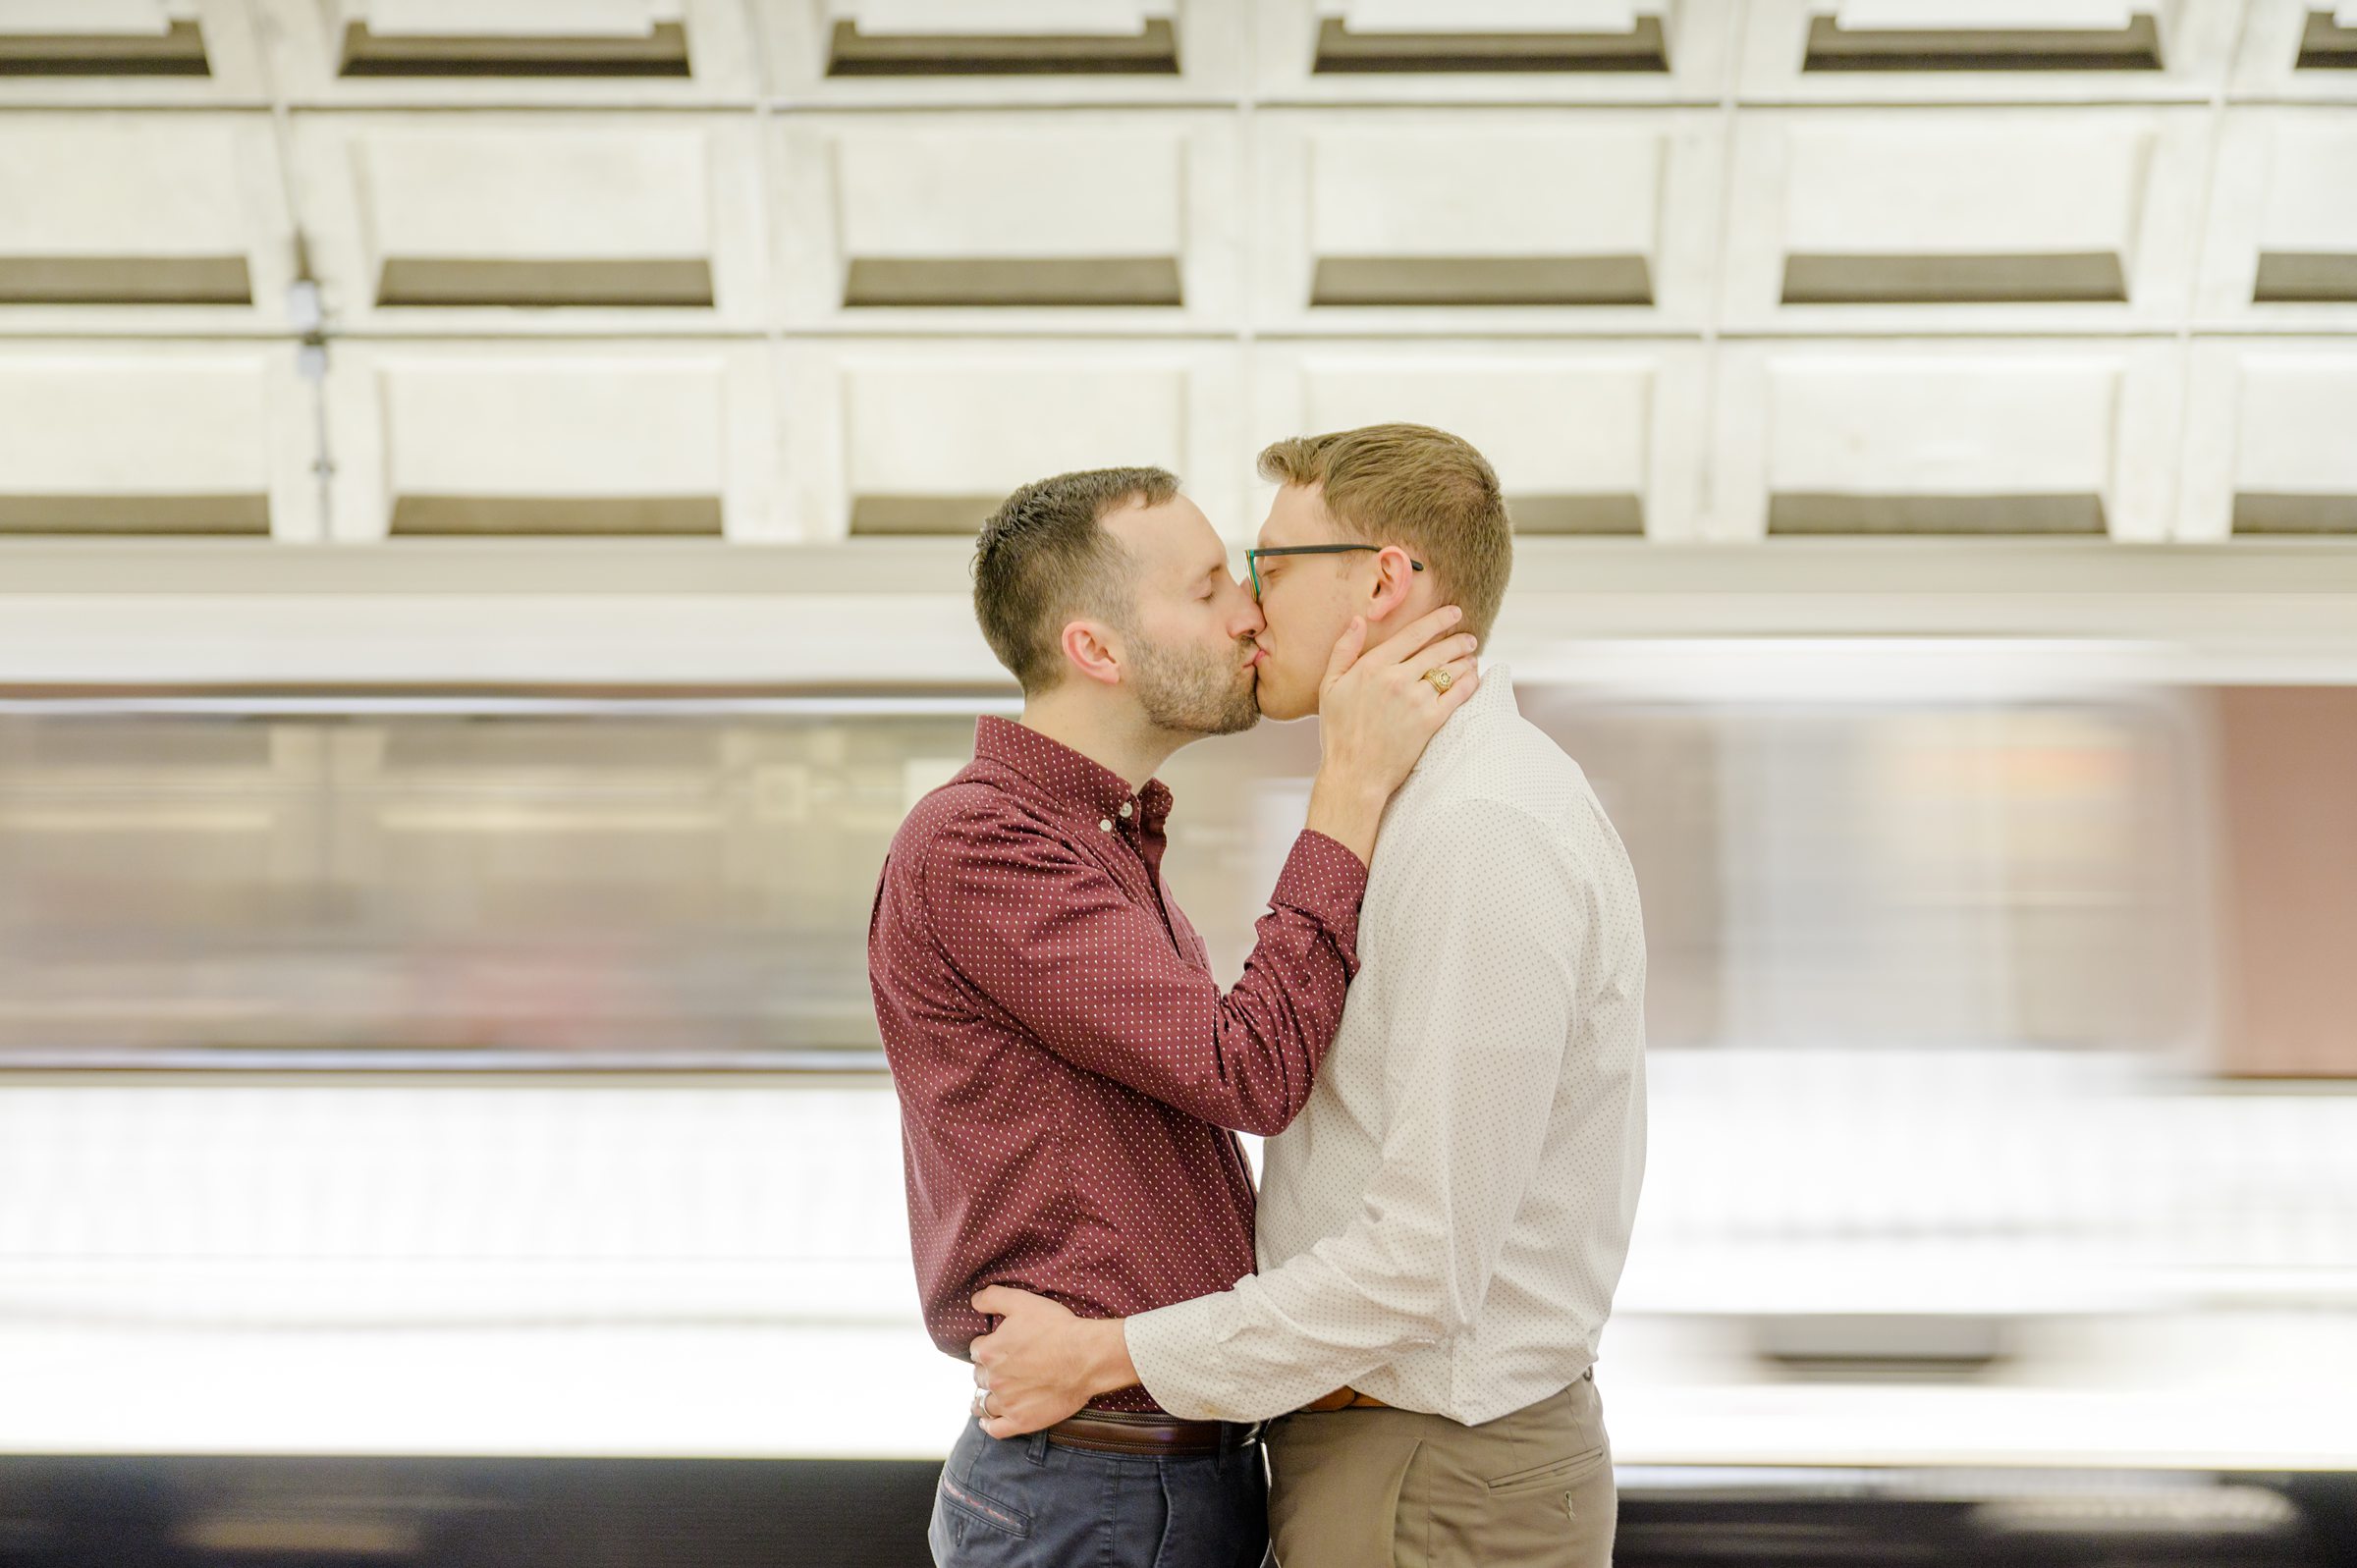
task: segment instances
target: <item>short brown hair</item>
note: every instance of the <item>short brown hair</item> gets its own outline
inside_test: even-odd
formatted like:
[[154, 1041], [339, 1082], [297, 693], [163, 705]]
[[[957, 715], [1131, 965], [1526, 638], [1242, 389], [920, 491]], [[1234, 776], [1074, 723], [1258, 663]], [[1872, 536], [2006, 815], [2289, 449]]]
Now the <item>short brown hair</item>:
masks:
[[1131, 604], [1128, 553], [1101, 526], [1104, 516], [1130, 501], [1158, 507], [1178, 495], [1177, 476], [1159, 467], [1118, 467], [1066, 473], [1028, 484], [1014, 491], [982, 525], [972, 566], [976, 617], [992, 650], [1029, 695], [1051, 688], [1061, 679], [1060, 631], [1075, 615], [1094, 613], [1118, 623], [1126, 620]]
[[1511, 569], [1511, 530], [1496, 472], [1476, 449], [1459, 437], [1424, 425], [1389, 423], [1278, 441], [1262, 451], [1257, 463], [1261, 478], [1286, 484], [1320, 486], [1324, 507], [1345, 532], [1364, 542], [1404, 547], [1434, 573], [1436, 583], [1464, 614], [1464, 628], [1486, 637], [1501, 607]]

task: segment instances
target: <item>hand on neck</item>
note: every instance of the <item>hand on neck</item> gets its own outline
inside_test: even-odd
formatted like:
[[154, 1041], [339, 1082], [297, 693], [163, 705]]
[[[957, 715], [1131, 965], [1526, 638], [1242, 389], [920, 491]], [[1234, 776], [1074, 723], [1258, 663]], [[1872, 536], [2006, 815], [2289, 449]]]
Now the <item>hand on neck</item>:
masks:
[[1387, 604], [1379, 600], [1364, 612], [1367, 618], [1366, 648], [1373, 648], [1387, 641], [1433, 610], [1440, 608], [1443, 602], [1434, 590], [1419, 578], [1398, 600]]

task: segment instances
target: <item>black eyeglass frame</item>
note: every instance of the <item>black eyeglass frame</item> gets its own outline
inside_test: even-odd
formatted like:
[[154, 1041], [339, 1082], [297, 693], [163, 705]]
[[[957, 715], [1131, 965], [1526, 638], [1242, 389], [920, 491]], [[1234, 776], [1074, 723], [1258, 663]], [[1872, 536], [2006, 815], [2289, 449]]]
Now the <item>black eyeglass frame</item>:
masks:
[[[1367, 551], [1377, 552], [1390, 547], [1356, 543], [1249, 549], [1244, 552], [1255, 600], [1260, 598], [1262, 589], [1258, 573], [1258, 562], [1260, 558], [1333, 554]], [[1418, 572], [1426, 569], [1423, 564], [1410, 559], [1411, 568]]]

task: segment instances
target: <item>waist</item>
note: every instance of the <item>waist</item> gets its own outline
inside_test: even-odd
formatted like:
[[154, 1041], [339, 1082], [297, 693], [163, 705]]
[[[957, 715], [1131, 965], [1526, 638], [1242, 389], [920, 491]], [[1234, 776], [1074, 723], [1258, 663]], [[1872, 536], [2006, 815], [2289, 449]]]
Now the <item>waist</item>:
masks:
[[[1368, 1408], [1381, 1409], [1395, 1408], [1384, 1401], [1350, 1387], [1344, 1386], [1300, 1407], [1296, 1414], [1321, 1414], [1343, 1410]], [[1594, 1380], [1592, 1365], [1573, 1382]]]
[[1351, 1408], [1392, 1408], [1385, 1402], [1349, 1387], [1345, 1386], [1301, 1406], [1300, 1413], [1325, 1413]]
[[1060, 1298], [1083, 1316], [1127, 1317], [1228, 1289], [1255, 1270], [1252, 1188], [1231, 1136], [1204, 1123], [1164, 1126], [1127, 1151], [1091, 1115], [1065, 1117], [1069, 1139], [1060, 1142], [1053, 1129], [1028, 1126], [1011, 1132], [1011, 1148], [981, 1151], [922, 1133], [911, 1139], [906, 1167], [912, 1262], [929, 1326], [957, 1355], [984, 1326], [968, 1306], [971, 1295], [988, 1283], [1004, 1283]]
[[1235, 1452], [1259, 1441], [1260, 1425], [1181, 1420], [1165, 1415], [1102, 1411], [1089, 1408], [1046, 1430], [1045, 1435], [1051, 1444], [1079, 1451], [1152, 1457], [1205, 1457]]

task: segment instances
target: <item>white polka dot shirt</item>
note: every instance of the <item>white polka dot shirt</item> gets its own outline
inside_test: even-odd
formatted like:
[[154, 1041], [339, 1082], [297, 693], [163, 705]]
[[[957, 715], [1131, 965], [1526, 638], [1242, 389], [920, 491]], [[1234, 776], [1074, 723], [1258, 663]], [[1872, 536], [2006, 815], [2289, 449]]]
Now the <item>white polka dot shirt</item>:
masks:
[[1637, 888], [1622, 845], [1578, 766], [1517, 711], [1507, 671], [1491, 669], [1477, 694], [1441, 731], [1386, 814], [1360, 920], [1360, 971], [1303, 1114], [1267, 1145], [1257, 1234], [1259, 1272], [1219, 1293], [1127, 1319], [1125, 1338], [1145, 1387], [1169, 1413], [1195, 1419], [1255, 1420], [1281, 1415], [1345, 1384], [1396, 1406], [1479, 1425], [1554, 1395], [1592, 1365], [1630, 1236], [1644, 1162], [1643, 996], [1646, 962]]

